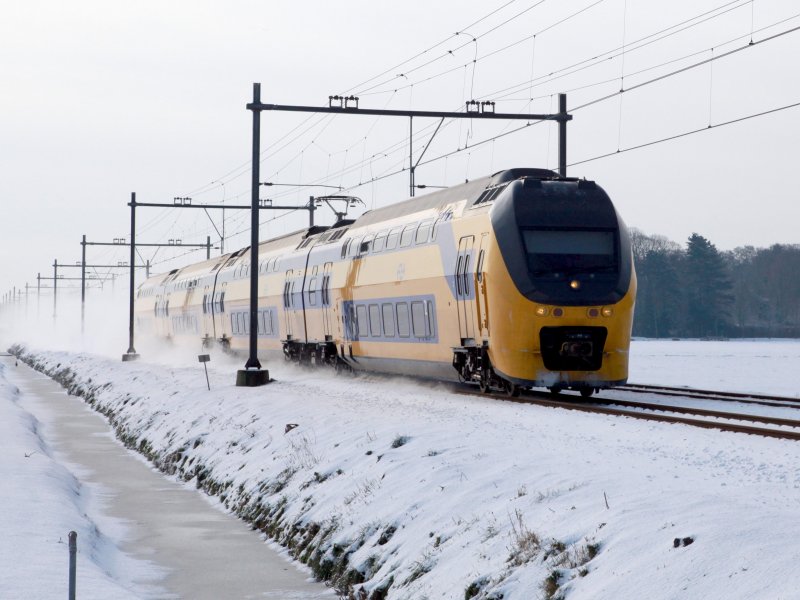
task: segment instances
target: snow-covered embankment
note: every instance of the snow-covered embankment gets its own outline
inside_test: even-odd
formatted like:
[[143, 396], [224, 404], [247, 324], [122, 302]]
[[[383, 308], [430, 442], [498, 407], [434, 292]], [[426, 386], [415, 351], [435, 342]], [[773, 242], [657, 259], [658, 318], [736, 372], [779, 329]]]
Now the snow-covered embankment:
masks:
[[[260, 389], [233, 388], [230, 369], [213, 370], [210, 393], [198, 368], [172, 368], [142, 363], [120, 363], [94, 356], [31, 351], [23, 356], [106, 415], [123, 441], [143, 453], [161, 469], [214, 494], [228, 508], [283, 545], [321, 577], [361, 598], [505, 598], [672, 598], [682, 593], [694, 597], [782, 597], [798, 587], [792, 559], [797, 543], [786, 525], [800, 506], [800, 449], [796, 443], [611, 417], [573, 413], [450, 393], [445, 388], [373, 377], [336, 378], [332, 374], [281, 367], [277, 382]], [[674, 547], [673, 539], [691, 538], [693, 544]]]

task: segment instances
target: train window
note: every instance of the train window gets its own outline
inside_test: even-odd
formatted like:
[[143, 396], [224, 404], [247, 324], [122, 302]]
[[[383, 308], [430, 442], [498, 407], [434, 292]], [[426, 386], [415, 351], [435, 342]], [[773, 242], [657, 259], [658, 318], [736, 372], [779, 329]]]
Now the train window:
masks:
[[391, 230], [387, 238], [386, 246], [386, 250], [394, 250], [397, 246], [400, 231], [399, 227]]
[[430, 337], [435, 336], [435, 330], [436, 332], [435, 323], [435, 313], [433, 303], [432, 301], [428, 300], [426, 304], [426, 309], [428, 320], [428, 333]]
[[460, 255], [457, 260], [456, 272], [455, 279], [456, 280], [457, 296], [462, 296], [462, 281], [461, 277], [462, 271], [463, 255]]
[[424, 244], [428, 242], [430, 233], [431, 223], [430, 221], [425, 221], [420, 224], [416, 234], [415, 243], [418, 244]]
[[357, 321], [357, 334], [359, 337], [363, 337], [367, 336], [369, 332], [368, 321], [367, 309], [366, 305], [357, 305], [356, 309]]
[[238, 318], [237, 320], [238, 314], [236, 313], [232, 313], [231, 316], [231, 327], [233, 334], [237, 334], [239, 333], [238, 322]]
[[341, 258], [343, 259], [347, 256], [347, 252], [349, 241], [347, 240], [343, 242], [341, 250]]
[[381, 315], [380, 308], [378, 304], [370, 304], [369, 307], [370, 329], [370, 335], [373, 337], [380, 337], [381, 333]]
[[312, 306], [316, 306], [317, 294], [316, 288], [317, 282], [317, 277], [315, 276], [311, 278], [309, 283], [308, 294], [309, 304]]
[[382, 315], [383, 319], [382, 324], [385, 337], [394, 337], [395, 333], [394, 320], [394, 309], [393, 305], [389, 303], [382, 304]]
[[397, 304], [397, 329], [399, 337], [410, 337], [410, 328], [408, 304], [403, 302]]
[[270, 335], [274, 333], [275, 333], [274, 322], [273, 314], [272, 310], [268, 310], [268, 315], [267, 322], [268, 328], [267, 330]]
[[357, 255], [360, 246], [361, 238], [355, 238], [350, 241], [347, 256], [351, 258]]
[[322, 279], [321, 294], [322, 298], [321, 299], [323, 306], [330, 306], [329, 290], [330, 278], [330, 274], [324, 274]]
[[357, 335], [355, 316], [355, 308], [352, 303], [348, 305], [347, 312], [343, 316], [345, 323], [346, 332], [349, 339], [355, 339]]
[[420, 301], [411, 302], [411, 311], [413, 331], [414, 337], [419, 338], [427, 337], [427, 319], [425, 313], [425, 304]]
[[243, 312], [239, 314], [241, 314], [244, 327], [243, 327], [245, 335], [250, 333], [250, 316], [249, 312], [247, 313]]
[[167, 300], [165, 307], [165, 316], [169, 317], [169, 300]]
[[617, 259], [617, 243], [614, 231], [604, 230], [544, 230], [522, 229], [523, 239], [527, 253], [529, 271], [535, 276], [566, 271], [576, 272], [589, 271], [612, 273], [618, 268]]
[[359, 255], [363, 255], [370, 252], [371, 244], [374, 236], [371, 234], [364, 237], [360, 245]]
[[433, 224], [431, 236], [431, 241], [435, 241], [437, 237], [439, 225], [444, 219], [444, 215], [440, 215], [434, 222]]
[[413, 224], [405, 227], [402, 232], [400, 239], [400, 247], [406, 247], [410, 246], [414, 238], [416, 228], [418, 224]]
[[469, 296], [470, 292], [470, 282], [471, 276], [470, 269], [471, 255], [467, 253], [464, 258], [463, 281], [463, 291], [465, 296]]
[[387, 233], [386, 231], [381, 231], [383, 232], [378, 233], [375, 239], [373, 246], [373, 252], [379, 252], [383, 251], [386, 245]]
[[483, 264], [484, 260], [485, 250], [481, 250], [479, 254], [476, 270], [477, 278], [478, 282], [483, 282]]

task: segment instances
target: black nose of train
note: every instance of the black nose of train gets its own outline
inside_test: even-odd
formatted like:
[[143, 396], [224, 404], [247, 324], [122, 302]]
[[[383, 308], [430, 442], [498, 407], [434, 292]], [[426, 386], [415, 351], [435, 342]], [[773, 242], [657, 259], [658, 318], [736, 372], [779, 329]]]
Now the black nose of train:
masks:
[[562, 356], [583, 357], [592, 355], [592, 342], [564, 342], [561, 347], [560, 353]]

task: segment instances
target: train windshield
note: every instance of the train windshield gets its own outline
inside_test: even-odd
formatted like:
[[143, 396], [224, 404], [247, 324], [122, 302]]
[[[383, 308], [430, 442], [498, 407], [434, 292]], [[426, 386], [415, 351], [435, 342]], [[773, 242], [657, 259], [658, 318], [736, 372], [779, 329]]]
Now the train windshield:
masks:
[[522, 233], [527, 255], [528, 269], [533, 276], [558, 275], [565, 276], [581, 273], [616, 273], [618, 266], [616, 246], [616, 236], [614, 230], [563, 230], [541, 229], [523, 229]]

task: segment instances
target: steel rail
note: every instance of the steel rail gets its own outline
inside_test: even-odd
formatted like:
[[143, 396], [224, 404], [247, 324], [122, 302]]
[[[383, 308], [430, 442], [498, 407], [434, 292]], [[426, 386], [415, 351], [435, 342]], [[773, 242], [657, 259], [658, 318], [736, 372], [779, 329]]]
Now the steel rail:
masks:
[[776, 417], [719, 411], [697, 408], [629, 401], [615, 399], [595, 398], [587, 401], [599, 404], [617, 406], [683, 414], [690, 414], [698, 416], [756, 422], [780, 426], [800, 428], [800, 420], [788, 419]]
[[783, 396], [775, 396], [749, 393], [729, 392], [702, 389], [638, 384], [628, 384], [614, 388], [616, 390], [638, 393], [650, 393], [654, 395], [672, 396], [723, 401], [733, 401], [779, 407], [785, 407], [800, 408], [800, 398], [795, 398]]
[[[790, 431], [729, 423], [724, 423], [644, 412], [637, 412], [587, 404], [585, 400], [576, 397], [576, 402], [553, 400], [548, 392], [525, 391], [523, 396], [517, 397], [512, 397], [506, 394], [494, 393], [483, 393], [472, 390], [455, 390], [459, 393], [477, 397], [484, 397], [520, 403], [591, 413], [600, 414], [666, 423], [682, 424], [705, 429], [716, 429], [722, 431], [741, 433], [781, 439], [800, 440], [800, 431]], [[723, 413], [725, 418], [737, 418], [730, 413]], [[647, 406], [653, 410], [660, 410], [660, 405]], [[792, 426], [800, 428], [800, 421], [795, 421]], [[609, 405], [615, 402], [611, 399], [607, 399]]]

